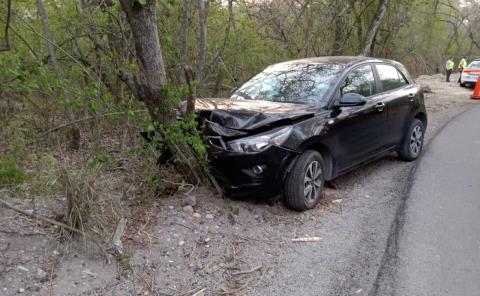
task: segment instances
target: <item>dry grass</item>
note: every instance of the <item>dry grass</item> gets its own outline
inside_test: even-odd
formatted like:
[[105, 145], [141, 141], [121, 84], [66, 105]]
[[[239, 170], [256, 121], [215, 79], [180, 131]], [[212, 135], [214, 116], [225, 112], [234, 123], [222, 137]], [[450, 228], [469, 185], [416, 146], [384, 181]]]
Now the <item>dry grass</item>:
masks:
[[82, 231], [95, 234], [101, 238], [110, 237], [118, 220], [122, 217], [122, 208], [119, 195], [111, 191], [113, 186], [112, 181], [105, 177], [102, 172], [98, 167], [88, 168], [73, 171], [62, 168], [60, 181], [65, 191], [66, 200], [65, 213], [63, 219], [65, 223]]

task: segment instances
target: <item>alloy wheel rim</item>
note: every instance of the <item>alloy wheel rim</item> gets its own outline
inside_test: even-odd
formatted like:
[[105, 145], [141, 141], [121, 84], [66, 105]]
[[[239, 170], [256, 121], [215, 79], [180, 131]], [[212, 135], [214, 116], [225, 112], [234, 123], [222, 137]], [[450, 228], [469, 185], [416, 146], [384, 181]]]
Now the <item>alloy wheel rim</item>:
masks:
[[410, 150], [413, 156], [418, 156], [421, 150], [423, 138], [423, 131], [421, 127], [420, 126], [416, 126], [413, 130], [411, 134], [410, 143]]
[[304, 198], [310, 203], [316, 200], [317, 197], [320, 192], [322, 180], [322, 172], [321, 167], [318, 161], [312, 161], [307, 168], [304, 179]]

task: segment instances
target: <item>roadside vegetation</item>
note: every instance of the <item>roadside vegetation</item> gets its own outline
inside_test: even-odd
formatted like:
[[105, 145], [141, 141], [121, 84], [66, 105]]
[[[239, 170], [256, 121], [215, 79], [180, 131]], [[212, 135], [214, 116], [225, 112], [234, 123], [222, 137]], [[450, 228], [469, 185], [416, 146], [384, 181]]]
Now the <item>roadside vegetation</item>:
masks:
[[[11, 205], [11, 197], [26, 203], [26, 208], [42, 204], [41, 216], [59, 223], [64, 238], [81, 237], [98, 241], [102, 249], [122, 262], [130, 255], [116, 240], [116, 233], [139, 227], [133, 224], [155, 201], [177, 193], [192, 195], [200, 187], [211, 187], [211, 194], [218, 193], [217, 185], [209, 173], [205, 149], [201, 136], [196, 130], [192, 105], [196, 97], [222, 97], [257, 72], [275, 62], [305, 57], [329, 55], [364, 55], [393, 59], [404, 63], [415, 76], [442, 72], [447, 56], [472, 58], [480, 56], [480, 3], [476, 0], [397, 1], [381, 0], [302, 1], [206, 0], [77, 0], [60, 1], [48, 0], [2, 0], [0, 7], [0, 199]], [[173, 159], [158, 165], [159, 154], [165, 147], [173, 152]], [[226, 202], [225, 209], [233, 218], [238, 211]], [[184, 99], [188, 101], [185, 108], [177, 108]], [[176, 121], [176, 114], [181, 114], [184, 120]], [[140, 132], [146, 132], [147, 142]]]

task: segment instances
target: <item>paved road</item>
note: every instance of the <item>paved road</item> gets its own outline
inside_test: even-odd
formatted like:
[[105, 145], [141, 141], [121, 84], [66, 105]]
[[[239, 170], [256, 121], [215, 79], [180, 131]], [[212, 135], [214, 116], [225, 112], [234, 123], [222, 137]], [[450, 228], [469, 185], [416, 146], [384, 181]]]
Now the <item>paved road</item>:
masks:
[[394, 229], [389, 243], [390, 248], [377, 282], [376, 290], [371, 295], [433, 295], [438, 296], [445, 295], [480, 296], [480, 106], [475, 105], [472, 109], [453, 120], [430, 144], [417, 170], [405, 207], [399, 213], [398, 225]]

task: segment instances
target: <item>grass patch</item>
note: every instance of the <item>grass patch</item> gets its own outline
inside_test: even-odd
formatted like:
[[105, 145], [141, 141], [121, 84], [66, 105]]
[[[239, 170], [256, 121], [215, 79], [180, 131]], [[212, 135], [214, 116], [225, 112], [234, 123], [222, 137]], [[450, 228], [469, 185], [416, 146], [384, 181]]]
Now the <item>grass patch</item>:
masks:
[[7, 155], [0, 158], [0, 188], [7, 187], [14, 187], [23, 183], [27, 178], [27, 176], [23, 169], [19, 166], [13, 157]]

